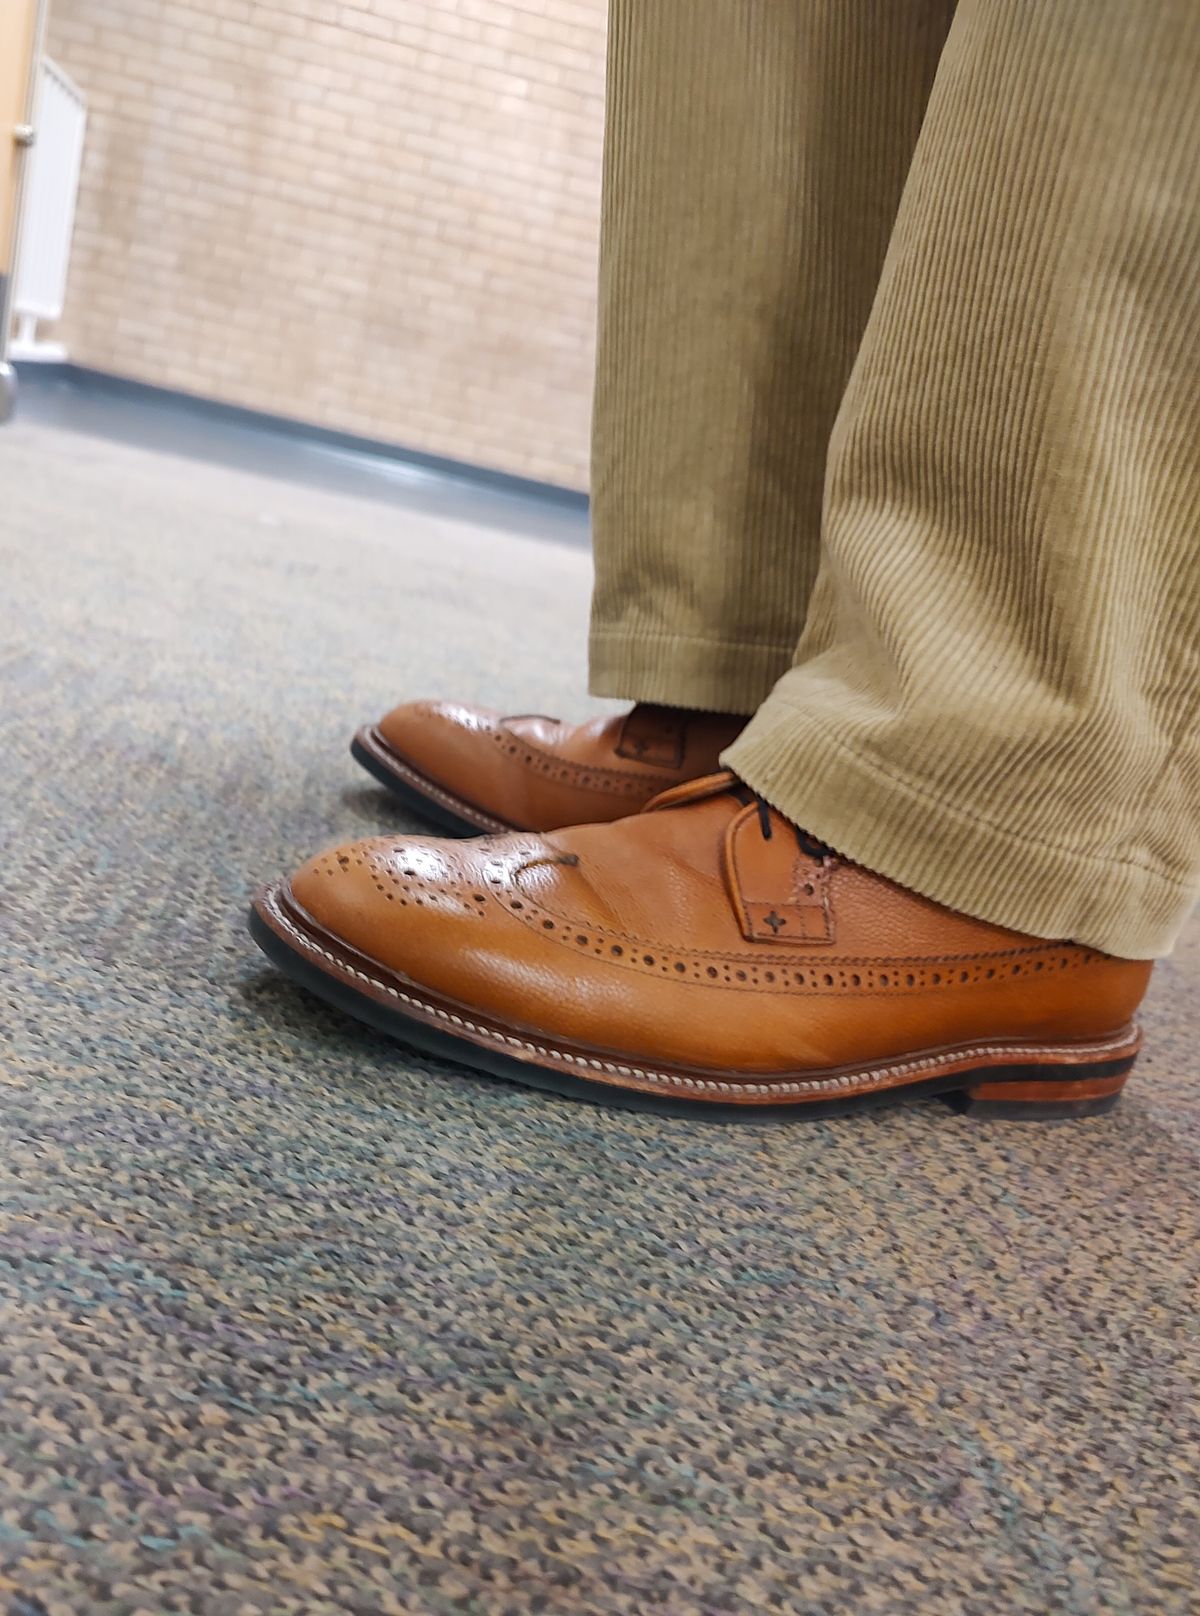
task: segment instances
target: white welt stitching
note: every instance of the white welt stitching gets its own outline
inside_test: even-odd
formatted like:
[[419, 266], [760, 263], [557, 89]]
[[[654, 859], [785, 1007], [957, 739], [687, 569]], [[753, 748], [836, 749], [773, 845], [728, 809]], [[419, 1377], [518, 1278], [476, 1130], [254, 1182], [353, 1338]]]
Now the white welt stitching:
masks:
[[263, 898], [272, 915], [305, 952], [327, 959], [339, 972], [350, 975], [437, 1020], [459, 1027], [488, 1041], [522, 1049], [553, 1062], [701, 1094], [792, 1095], [830, 1093], [877, 1087], [887, 1078], [931, 1072], [940, 1067], [980, 1057], [1026, 1055], [1103, 1058], [1135, 1048], [1139, 1031], [1135, 1023], [1127, 1034], [1094, 1044], [1034, 1046], [1024, 1049], [992, 1044], [969, 1046], [939, 1055], [865, 1068], [856, 1073], [798, 1081], [772, 1080], [750, 1083], [695, 1079], [677, 1074], [576, 1055], [501, 1032], [439, 1008], [361, 970], [322, 947], [300, 930], [280, 907], [274, 889]]

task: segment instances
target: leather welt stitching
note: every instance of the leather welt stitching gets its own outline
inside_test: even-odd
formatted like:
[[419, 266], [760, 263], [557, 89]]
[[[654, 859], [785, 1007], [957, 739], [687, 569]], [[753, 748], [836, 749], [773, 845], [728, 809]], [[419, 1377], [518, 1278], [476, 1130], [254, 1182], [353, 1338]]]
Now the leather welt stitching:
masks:
[[642, 1081], [656, 1088], [665, 1086], [690, 1093], [734, 1095], [811, 1094], [843, 1092], [887, 1086], [886, 1079], [921, 1076], [943, 1067], [982, 1058], [1022, 1056], [1061, 1056], [1080, 1060], [1136, 1050], [1139, 1033], [1136, 1022], [1123, 1034], [1094, 1044], [1026, 1046], [984, 1044], [965, 1046], [955, 1051], [860, 1069], [856, 1072], [828, 1078], [728, 1083], [720, 1080], [696, 1079], [665, 1071], [580, 1056], [488, 1027], [433, 1005], [348, 964], [304, 934], [280, 908], [275, 892], [268, 892], [265, 901], [273, 917], [306, 953], [327, 960], [340, 975], [353, 977], [430, 1017], [490, 1043], [525, 1051], [561, 1065]]

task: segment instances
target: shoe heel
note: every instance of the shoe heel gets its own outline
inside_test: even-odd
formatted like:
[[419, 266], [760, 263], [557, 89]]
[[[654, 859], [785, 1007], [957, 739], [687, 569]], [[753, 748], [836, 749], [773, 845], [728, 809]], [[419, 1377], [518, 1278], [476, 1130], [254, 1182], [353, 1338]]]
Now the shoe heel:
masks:
[[951, 1097], [954, 1108], [973, 1117], [1018, 1120], [1054, 1120], [1098, 1115], [1112, 1110], [1117, 1104], [1133, 1063], [1131, 1058], [1120, 1071], [1099, 1076], [1066, 1079], [986, 1081], [973, 1085]]

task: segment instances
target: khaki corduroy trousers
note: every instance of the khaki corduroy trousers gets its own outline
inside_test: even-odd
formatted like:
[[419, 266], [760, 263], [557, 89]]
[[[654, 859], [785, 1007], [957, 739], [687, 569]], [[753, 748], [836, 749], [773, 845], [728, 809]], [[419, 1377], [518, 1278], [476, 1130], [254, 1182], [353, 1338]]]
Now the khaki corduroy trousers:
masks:
[[1069, 938], [1132, 958], [1168, 952], [1200, 889], [1200, 2], [1193, 0], [741, 0], [613, 0], [592, 495], [596, 572], [590, 686], [599, 695], [755, 714], [724, 760], [790, 818], [868, 867], [963, 912], [1040, 936]]

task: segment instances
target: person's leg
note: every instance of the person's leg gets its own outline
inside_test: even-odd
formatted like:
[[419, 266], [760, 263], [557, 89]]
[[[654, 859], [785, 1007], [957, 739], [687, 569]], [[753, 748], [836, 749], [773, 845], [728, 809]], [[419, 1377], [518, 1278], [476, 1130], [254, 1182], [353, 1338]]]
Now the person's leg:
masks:
[[[1200, 608], [1197, 362], [1200, 180], [1189, 167], [1199, 133], [1200, 19], [1191, 0], [1146, 0], [1132, 26], [1118, 0], [964, 0], [936, 84], [882, 282], [832, 448], [822, 570], [799, 660], [726, 756], [737, 772], [688, 783], [614, 823], [454, 843], [383, 837], [333, 850], [259, 894], [252, 930], [268, 954], [317, 993], [397, 1037], [511, 1080], [623, 1104], [824, 1108], [943, 1093], [972, 1110], [1047, 1117], [1105, 1111], [1116, 1101], [1141, 1045], [1135, 1013], [1151, 972], [1148, 956], [1171, 942], [1200, 870]], [[664, 556], [644, 561], [653, 598]], [[732, 530], [729, 578], [741, 562]]]
[[591, 690], [639, 703], [631, 713], [575, 725], [440, 702], [406, 701], [357, 733], [351, 751], [377, 780], [444, 831], [541, 829], [632, 814], [663, 789], [715, 770], [721, 752], [792, 660], [817, 565], [821, 484], [828, 436], [867, 316], [954, 0], [727, 1], [698, 7], [690, 0], [613, 0], [593, 491], [596, 584], [591, 642]]
[[1041, 0], [1038, 5], [962, 0], [935, 82], [876, 300], [831, 445], [821, 571], [797, 660], [724, 760], [779, 809], [862, 864], [957, 910], [1043, 937], [1068, 937], [1129, 958], [1168, 951], [1200, 886], [1200, 24], [1196, 0]]
[[735, 713], [751, 713], [792, 660], [817, 566], [821, 491], [828, 438], [872, 301], [901, 192], [952, 13], [954, 0], [809, 0], [804, 5], [751, 0], [697, 6], [694, 0], [611, 0], [607, 139], [592, 490], [596, 578], [590, 643], [593, 694]]

